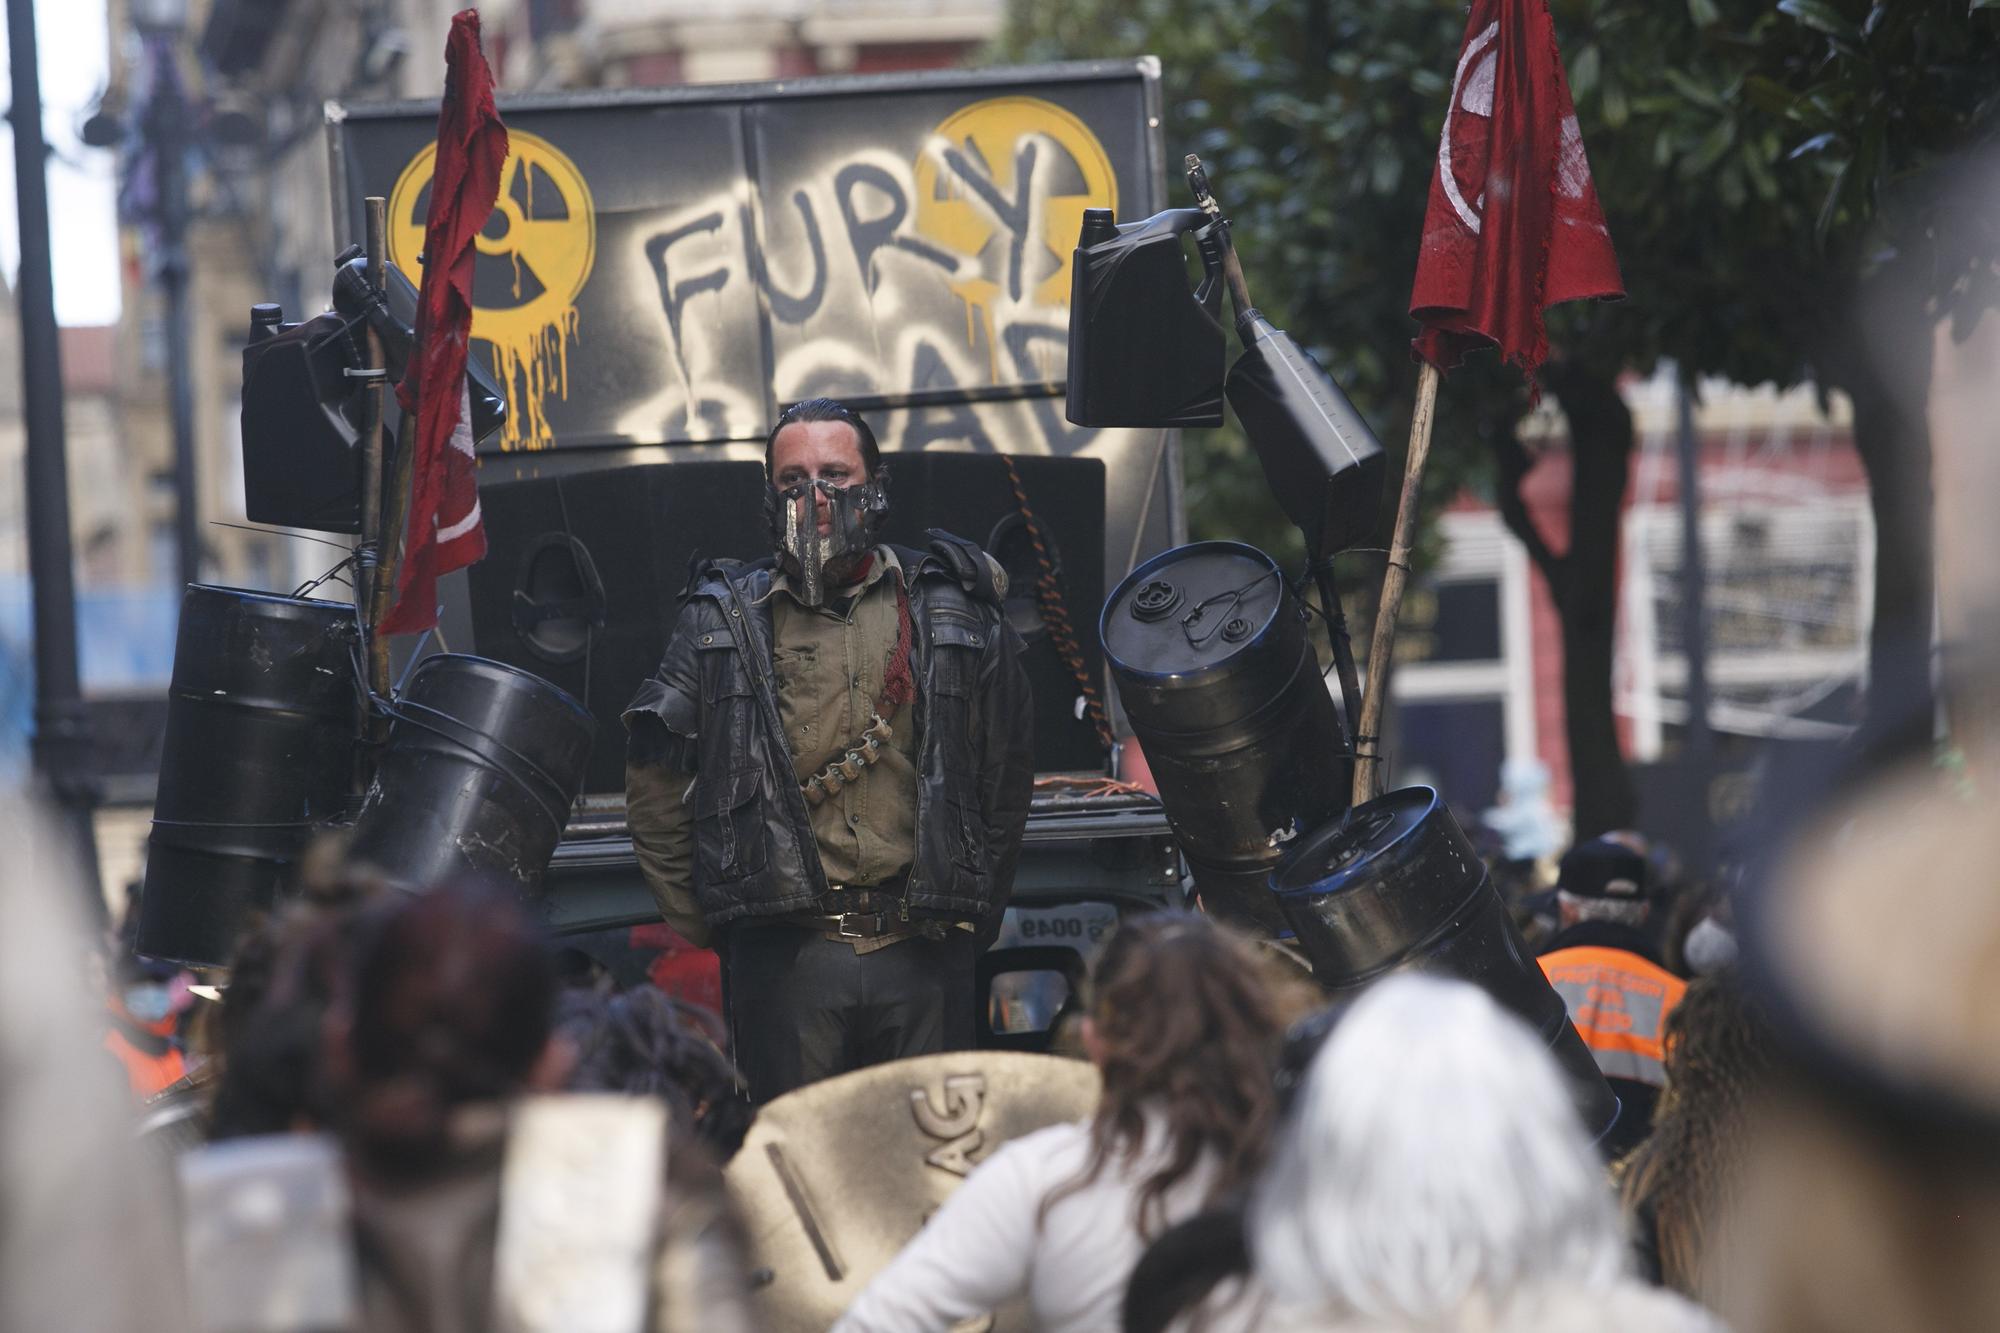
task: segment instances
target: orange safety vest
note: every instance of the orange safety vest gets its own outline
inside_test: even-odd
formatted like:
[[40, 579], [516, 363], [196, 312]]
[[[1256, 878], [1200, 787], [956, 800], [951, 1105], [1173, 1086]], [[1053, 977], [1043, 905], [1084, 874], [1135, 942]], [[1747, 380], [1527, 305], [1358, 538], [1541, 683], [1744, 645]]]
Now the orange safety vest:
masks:
[[1544, 973], [1565, 1002], [1572, 1021], [1604, 1075], [1664, 1088], [1666, 1082], [1664, 1036], [1666, 1019], [1685, 993], [1686, 983], [1641, 956], [1622, 949], [1593, 946], [1582, 946], [1558, 950], [1538, 958]]
[[182, 1053], [171, 1047], [157, 1055], [142, 1050], [115, 1029], [106, 1033], [103, 1046], [124, 1065], [133, 1093], [143, 1100], [157, 1094], [184, 1076], [187, 1071]]

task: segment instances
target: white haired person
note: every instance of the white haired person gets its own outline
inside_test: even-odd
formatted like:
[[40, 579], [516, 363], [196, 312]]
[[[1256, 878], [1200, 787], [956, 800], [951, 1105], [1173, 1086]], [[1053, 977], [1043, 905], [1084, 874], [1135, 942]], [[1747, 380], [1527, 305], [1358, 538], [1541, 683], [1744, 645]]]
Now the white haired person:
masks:
[[1361, 995], [1314, 1059], [1298, 1102], [1252, 1199], [1246, 1233], [1257, 1282], [1274, 1302], [1264, 1325], [1269, 1330], [1478, 1330], [1482, 1333], [1565, 1333], [1611, 1329], [1634, 1333], [1711, 1333], [1719, 1327], [1703, 1310], [1630, 1277], [1627, 1245], [1601, 1166], [1556, 1063], [1530, 1029], [1470, 984], [1397, 974]]

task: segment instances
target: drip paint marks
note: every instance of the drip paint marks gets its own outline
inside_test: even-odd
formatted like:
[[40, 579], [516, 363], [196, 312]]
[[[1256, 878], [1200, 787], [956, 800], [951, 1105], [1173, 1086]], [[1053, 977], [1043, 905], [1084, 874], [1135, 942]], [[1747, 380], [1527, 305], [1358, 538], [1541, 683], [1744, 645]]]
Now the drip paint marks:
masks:
[[[511, 405], [500, 445], [505, 450], [549, 448], [555, 442], [546, 411], [548, 396], [568, 397], [569, 353], [581, 334], [577, 302], [596, 256], [596, 210], [582, 174], [564, 153], [536, 134], [513, 128], [495, 206], [476, 242], [479, 259], [475, 275], [473, 337], [489, 344], [493, 369]], [[435, 142], [422, 148], [403, 169], [389, 198], [390, 259], [415, 282], [419, 277], [435, 152]]]

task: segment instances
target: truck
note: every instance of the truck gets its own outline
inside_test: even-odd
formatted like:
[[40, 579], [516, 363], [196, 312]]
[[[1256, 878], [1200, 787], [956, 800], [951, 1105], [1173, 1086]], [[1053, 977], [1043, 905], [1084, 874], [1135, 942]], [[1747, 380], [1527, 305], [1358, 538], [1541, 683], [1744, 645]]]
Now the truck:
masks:
[[[501, 98], [511, 142], [497, 204], [479, 240], [473, 343], [511, 402], [505, 429], [482, 448], [479, 489], [490, 551], [482, 562], [446, 580], [436, 646], [471, 651], [541, 675], [586, 704], [599, 725], [585, 791], [548, 869], [539, 902], [552, 929], [601, 962], [658, 915], [637, 868], [623, 816], [621, 709], [659, 660], [692, 557], [764, 553], [762, 445], [781, 407], [815, 395], [836, 396], [869, 416], [891, 472], [890, 540], [917, 541], [934, 526], [980, 541], [1009, 572], [1008, 618], [1023, 635], [1035, 697], [1036, 798], [1001, 936], [982, 963], [982, 1044], [1035, 1050], [1079, 977], [1085, 952], [1122, 911], [1182, 902], [1185, 868], [1159, 801], [1128, 778], [1129, 730], [1104, 669], [1096, 625], [1107, 592], [1144, 559], [1187, 540], [1176, 430], [1086, 429], [1067, 422], [1064, 402], [1073, 252], [1086, 208], [1143, 218], [1165, 207], [1158, 64], [1140, 60]], [[336, 244], [360, 241], [367, 196], [386, 197], [388, 259], [417, 275], [435, 150], [435, 104], [330, 105], [328, 125]]]

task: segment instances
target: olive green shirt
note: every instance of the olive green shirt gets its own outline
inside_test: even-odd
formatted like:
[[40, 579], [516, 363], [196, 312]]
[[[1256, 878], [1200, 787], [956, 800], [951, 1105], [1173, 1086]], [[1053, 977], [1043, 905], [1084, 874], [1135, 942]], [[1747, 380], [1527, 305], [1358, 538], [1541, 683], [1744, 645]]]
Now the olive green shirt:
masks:
[[[798, 781], [804, 781], [857, 745], [875, 713], [889, 659], [897, 641], [899, 622], [895, 584], [902, 575], [892, 553], [879, 546], [870, 569], [848, 606], [809, 608], [796, 600], [782, 574], [773, 583], [773, 664], [779, 712]], [[866, 888], [907, 870], [914, 857], [917, 772], [913, 706], [906, 703], [887, 718], [893, 734], [877, 760], [835, 795], [807, 808], [828, 884]]]
[[[816, 609], [799, 603], [782, 573], [774, 577], [771, 595], [775, 689], [795, 781], [804, 781], [857, 745], [875, 710], [898, 631], [896, 586], [902, 570], [887, 546], [877, 546], [874, 563], [853, 594]], [[893, 732], [877, 761], [835, 795], [807, 809], [828, 885], [867, 887], [902, 874], [914, 859], [917, 764], [913, 707], [906, 703], [887, 719]], [[627, 813], [637, 859], [667, 922], [697, 946], [710, 939], [692, 884], [694, 841], [687, 776], [657, 765], [627, 767]]]

